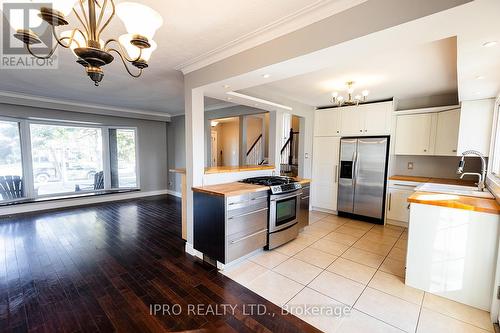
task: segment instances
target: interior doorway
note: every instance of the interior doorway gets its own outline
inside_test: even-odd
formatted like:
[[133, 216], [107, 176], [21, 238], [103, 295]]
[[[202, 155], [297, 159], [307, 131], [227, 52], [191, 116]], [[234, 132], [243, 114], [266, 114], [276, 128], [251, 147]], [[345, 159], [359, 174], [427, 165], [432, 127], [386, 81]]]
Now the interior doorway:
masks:
[[217, 167], [218, 165], [218, 135], [217, 131], [211, 131], [211, 167]]

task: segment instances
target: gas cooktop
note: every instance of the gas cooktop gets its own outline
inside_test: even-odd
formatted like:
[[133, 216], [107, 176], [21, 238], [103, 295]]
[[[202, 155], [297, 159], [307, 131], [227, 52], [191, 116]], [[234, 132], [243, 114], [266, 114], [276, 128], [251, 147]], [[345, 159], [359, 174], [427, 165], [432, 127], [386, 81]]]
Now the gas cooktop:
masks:
[[277, 194], [284, 193], [297, 190], [302, 188], [302, 186], [292, 178], [288, 177], [268, 176], [264, 177], [257, 177], [245, 179], [240, 182], [265, 186], [269, 186], [272, 194]]

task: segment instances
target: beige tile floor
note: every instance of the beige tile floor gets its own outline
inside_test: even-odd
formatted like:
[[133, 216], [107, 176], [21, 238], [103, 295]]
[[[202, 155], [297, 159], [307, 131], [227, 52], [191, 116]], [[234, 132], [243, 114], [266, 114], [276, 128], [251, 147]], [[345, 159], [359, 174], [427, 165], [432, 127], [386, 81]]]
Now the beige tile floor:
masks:
[[274, 250], [260, 253], [223, 271], [225, 275], [279, 306], [290, 309], [306, 305], [321, 306], [339, 309], [349, 309], [350, 313], [346, 315], [315, 315], [294, 311], [295, 315], [325, 332], [415, 332], [422, 333], [445, 332], [493, 332], [489, 313], [406, 286], [404, 280], [407, 239], [407, 231], [401, 227], [391, 226], [382, 226], [356, 221], [318, 212], [311, 212], [310, 225], [303, 230], [297, 239]]

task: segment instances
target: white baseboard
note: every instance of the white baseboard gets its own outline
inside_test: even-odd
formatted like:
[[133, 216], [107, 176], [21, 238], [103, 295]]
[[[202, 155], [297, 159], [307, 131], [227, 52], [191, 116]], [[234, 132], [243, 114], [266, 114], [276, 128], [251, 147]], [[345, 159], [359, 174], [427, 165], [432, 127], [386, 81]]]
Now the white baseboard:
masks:
[[43, 202], [28, 203], [3, 207], [0, 207], [0, 216], [12, 215], [22, 213], [56, 209], [60, 208], [73, 207], [91, 204], [125, 200], [144, 197], [169, 194], [167, 190], [158, 190], [156, 191], [149, 191], [145, 192], [139, 191], [127, 193], [120, 193], [87, 197], [74, 198]]
[[193, 245], [187, 242], [186, 241], [185, 248], [186, 253], [199, 258], [203, 260], [203, 253], [195, 249], [194, 249]]
[[171, 190], [167, 190], [167, 194], [180, 198], [182, 198], [182, 194], [179, 192], [178, 192]]
[[391, 225], [398, 226], [406, 228], [408, 228], [408, 224], [409, 223], [400, 221], [388, 219], [386, 220], [386, 224]]

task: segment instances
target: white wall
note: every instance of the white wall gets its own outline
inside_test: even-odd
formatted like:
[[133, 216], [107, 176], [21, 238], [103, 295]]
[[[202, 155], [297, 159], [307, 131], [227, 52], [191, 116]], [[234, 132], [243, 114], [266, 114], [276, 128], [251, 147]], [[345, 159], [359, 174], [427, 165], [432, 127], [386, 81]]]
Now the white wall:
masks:
[[[391, 175], [420, 176], [424, 177], [445, 178], [457, 179], [459, 177], [456, 173], [460, 157], [430, 156], [394, 156], [392, 166]], [[481, 172], [481, 162], [479, 158], [471, 157], [466, 158], [466, 172]], [[413, 161], [413, 170], [408, 170], [408, 163]], [[473, 178], [464, 178], [467, 179], [475, 179]]]
[[222, 157], [222, 161], [221, 165], [226, 166], [239, 166], [239, 120], [235, 119], [234, 121], [227, 122], [219, 125], [221, 128], [220, 134], [222, 135], [217, 138], [221, 143]]

